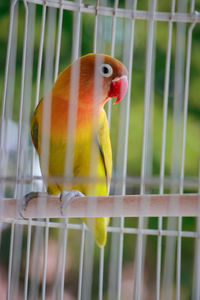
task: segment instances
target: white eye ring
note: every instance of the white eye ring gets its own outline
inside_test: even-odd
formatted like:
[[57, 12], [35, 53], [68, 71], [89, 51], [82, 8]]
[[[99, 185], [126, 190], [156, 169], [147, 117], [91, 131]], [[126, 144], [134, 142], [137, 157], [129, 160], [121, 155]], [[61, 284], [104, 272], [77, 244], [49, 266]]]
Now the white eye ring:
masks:
[[106, 77], [110, 77], [112, 75], [113, 71], [112, 67], [108, 64], [102, 64], [99, 68], [99, 70], [102, 76]]

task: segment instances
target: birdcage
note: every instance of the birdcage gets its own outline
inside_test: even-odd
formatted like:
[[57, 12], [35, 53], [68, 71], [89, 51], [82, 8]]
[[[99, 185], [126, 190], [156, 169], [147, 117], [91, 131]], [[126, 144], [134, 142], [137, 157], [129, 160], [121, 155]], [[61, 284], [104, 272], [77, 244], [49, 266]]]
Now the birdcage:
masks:
[[[200, 155], [200, 112], [199, 89], [200, 65], [199, 61], [200, 45], [200, 0], [148, 0], [11, 0], [10, 2], [2, 1], [0, 5], [1, 72], [0, 76], [1, 110], [0, 145], [0, 283], [1, 299], [65, 299], [70, 300], [79, 299], [107, 299], [112, 300], [149, 299], [200, 299]], [[59, 196], [32, 201], [22, 217], [19, 213], [24, 195], [32, 191], [45, 192], [44, 178], [41, 174], [38, 158], [32, 143], [30, 133], [30, 121], [34, 110], [41, 98], [50, 91], [59, 73], [79, 57], [88, 53], [103, 53], [119, 59], [128, 69], [128, 90], [124, 100], [114, 106], [110, 100], [106, 105], [113, 153], [113, 172], [109, 196], [73, 198], [69, 203], [66, 217], [61, 216]], [[96, 245], [88, 228], [78, 217], [92, 217], [111, 216], [106, 246], [100, 248]]]

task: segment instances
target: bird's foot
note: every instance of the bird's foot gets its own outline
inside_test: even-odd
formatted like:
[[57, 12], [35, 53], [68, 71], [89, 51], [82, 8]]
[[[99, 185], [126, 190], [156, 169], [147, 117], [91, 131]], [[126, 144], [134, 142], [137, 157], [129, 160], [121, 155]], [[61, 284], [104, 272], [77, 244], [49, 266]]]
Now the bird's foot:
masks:
[[23, 212], [27, 209], [28, 204], [32, 199], [39, 198], [45, 198], [49, 195], [47, 193], [43, 192], [31, 192], [27, 194], [22, 198], [22, 202], [21, 200], [18, 208], [18, 212], [20, 217], [24, 218]]
[[61, 204], [61, 213], [64, 217], [65, 216], [67, 211], [67, 207], [72, 198], [79, 197], [81, 197], [86, 196], [84, 194], [77, 190], [72, 190], [74, 191], [66, 192], [68, 191], [63, 191], [60, 196]]

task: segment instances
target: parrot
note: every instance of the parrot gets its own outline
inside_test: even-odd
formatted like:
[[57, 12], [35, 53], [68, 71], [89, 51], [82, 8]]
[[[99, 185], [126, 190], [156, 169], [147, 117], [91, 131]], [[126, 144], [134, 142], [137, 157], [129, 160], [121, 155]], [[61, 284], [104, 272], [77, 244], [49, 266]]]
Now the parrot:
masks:
[[[79, 58], [61, 72], [54, 83], [51, 91], [40, 100], [33, 114], [30, 125], [30, 131], [33, 144], [39, 157], [41, 172], [46, 186], [47, 194], [54, 195], [60, 195], [61, 203], [62, 214], [71, 198], [82, 196], [108, 196], [109, 192], [112, 173], [112, 153], [108, 122], [104, 106], [107, 101], [111, 98], [116, 98], [115, 104], [119, 102], [124, 98], [127, 91], [128, 85], [128, 72], [125, 66], [118, 60], [108, 55], [90, 53]], [[105, 247], [107, 236], [107, 227], [109, 223], [109, 217], [98, 217], [96, 218], [81, 218], [85, 223], [93, 235], [96, 244], [100, 247]], [[68, 168], [71, 172], [72, 180], [65, 180]], [[31, 192], [25, 196], [27, 203], [31, 198]]]

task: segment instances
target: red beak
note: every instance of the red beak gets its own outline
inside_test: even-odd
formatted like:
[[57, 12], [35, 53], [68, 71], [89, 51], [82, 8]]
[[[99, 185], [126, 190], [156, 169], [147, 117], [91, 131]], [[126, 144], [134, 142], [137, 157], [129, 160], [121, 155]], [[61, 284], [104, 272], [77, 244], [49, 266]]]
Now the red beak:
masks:
[[128, 76], [124, 75], [123, 76], [113, 79], [110, 85], [110, 88], [108, 93], [108, 97], [115, 98], [113, 97], [117, 97], [116, 101], [113, 103], [115, 104], [121, 101], [124, 97], [127, 91], [128, 86], [128, 82], [127, 77]]

